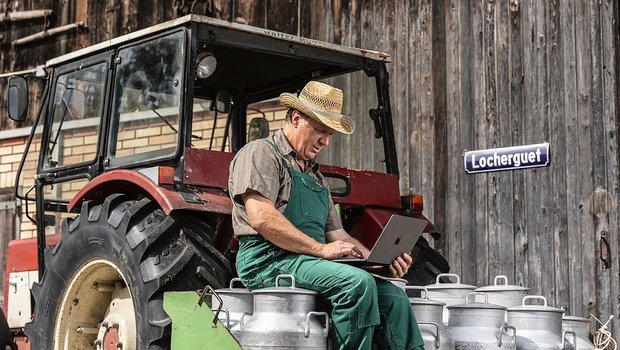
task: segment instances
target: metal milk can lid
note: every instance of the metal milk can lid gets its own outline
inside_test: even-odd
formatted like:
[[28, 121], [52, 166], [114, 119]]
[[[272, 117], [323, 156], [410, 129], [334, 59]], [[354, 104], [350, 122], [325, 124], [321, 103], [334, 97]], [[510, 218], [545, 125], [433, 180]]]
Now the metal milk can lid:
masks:
[[[488, 303], [488, 295], [483, 292], [471, 292], [466, 295], [465, 299], [465, 303], [461, 304], [447, 306], [448, 309], [477, 309], [502, 310], [506, 310], [506, 307], [500, 305], [492, 304]], [[476, 296], [481, 296], [484, 298], [484, 302], [476, 302]]]
[[[521, 306], [516, 306], [508, 308], [508, 311], [526, 311], [541, 312], [564, 313], [564, 310], [558, 308], [552, 307], [547, 305], [547, 300], [544, 296], [536, 295], [529, 295], [523, 297]], [[543, 305], [527, 304], [527, 300], [541, 300], [543, 303]]]
[[433, 300], [428, 298], [428, 288], [421, 286], [404, 286], [405, 291], [412, 290], [420, 290], [420, 297], [409, 297], [409, 300], [412, 305], [432, 305], [443, 306], [447, 304], [439, 301]]
[[562, 320], [565, 321], [581, 322], [586, 323], [591, 323], [591, 321], [589, 318], [585, 318], [576, 316], [563, 315]]
[[[508, 285], [508, 280], [506, 275], [502, 275], [495, 276], [493, 285], [486, 286], [476, 289], [476, 291], [481, 292], [491, 292], [514, 291], [527, 293], [529, 290], [529, 288], [521, 286], [515, 285]], [[504, 281], [503, 282], [498, 281]]]
[[[466, 290], [474, 290], [478, 287], [470, 285], [462, 284], [461, 285], [459, 276], [457, 274], [447, 273], [437, 274], [436, 283], [425, 286], [428, 290], [449, 290], [453, 289]], [[440, 277], [456, 277], [456, 283], [444, 283], [440, 281]]]
[[229, 288], [224, 288], [216, 289], [215, 291], [219, 294], [228, 294], [226, 295], [235, 294], [246, 294], [251, 293], [248, 289], [244, 287], [242, 288], [235, 288], [233, 287], [236, 281], [237, 282], [243, 286], [243, 284], [240, 278], [232, 278], [229, 284]]

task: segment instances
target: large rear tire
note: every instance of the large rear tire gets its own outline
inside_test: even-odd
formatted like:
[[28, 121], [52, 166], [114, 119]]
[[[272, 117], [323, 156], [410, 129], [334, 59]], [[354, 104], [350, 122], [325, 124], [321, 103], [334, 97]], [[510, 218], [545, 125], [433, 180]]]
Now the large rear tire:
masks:
[[422, 286], [436, 283], [436, 276], [441, 273], [447, 273], [450, 269], [449, 264], [445, 258], [438, 252], [432, 248], [424, 237], [421, 237], [417, 242], [413, 249], [411, 254], [414, 262], [410, 269], [404, 278], [408, 279], [408, 284], [412, 285]]
[[135, 200], [119, 193], [108, 197], [103, 203], [85, 202], [82, 206], [80, 216], [74, 220], [68, 219], [63, 222], [61, 240], [56, 247], [45, 251], [45, 273], [41, 281], [33, 286], [32, 290], [35, 301], [35, 318], [25, 329], [34, 349], [102, 349], [122, 343], [121, 349], [169, 349], [170, 327], [171, 320], [163, 310], [163, 292], [168, 291], [182, 291], [202, 289], [207, 283], [216, 288], [223, 287], [231, 274], [229, 261], [212, 246], [213, 232], [209, 225], [189, 215], [167, 216], [149, 197]]

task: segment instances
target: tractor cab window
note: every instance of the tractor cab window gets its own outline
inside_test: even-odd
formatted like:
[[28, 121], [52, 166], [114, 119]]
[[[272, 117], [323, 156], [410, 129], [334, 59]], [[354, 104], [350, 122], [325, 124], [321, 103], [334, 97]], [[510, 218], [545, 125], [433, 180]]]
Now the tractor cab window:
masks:
[[[369, 114], [369, 110], [377, 108], [378, 103], [375, 78], [367, 76], [363, 71], [357, 71], [321, 80], [321, 81], [341, 89], [344, 94], [343, 114], [352, 118], [355, 124], [354, 134], [348, 135], [337, 133], [331, 137], [329, 146], [320, 152], [318, 159], [321, 164], [382, 172], [386, 171], [384, 160], [385, 156], [382, 138], [375, 138], [375, 125]], [[277, 96], [272, 98], [249, 105], [247, 109], [247, 138], [246, 142], [263, 137], [267, 129], [269, 135], [283, 127], [287, 110], [279, 104]], [[335, 179], [334, 186], [341, 187], [343, 181]]]
[[231, 148], [230, 143], [230, 121], [228, 113], [218, 112], [215, 107], [215, 100], [207, 97], [195, 97], [193, 101], [192, 110], [192, 124], [191, 147], [196, 148], [209, 150], [230, 152]]
[[112, 111], [111, 136], [108, 153], [109, 163], [112, 167], [169, 158], [176, 154], [179, 142], [179, 129], [181, 110], [181, 97], [183, 82], [185, 39], [185, 31], [178, 31], [153, 40], [128, 47], [119, 50], [115, 61], [114, 94]]
[[102, 62], [84, 68], [59, 75], [56, 81], [54, 94], [52, 102], [52, 119], [48, 137], [43, 168], [48, 169], [95, 161], [98, 144], [100, 123], [103, 110], [107, 63]]

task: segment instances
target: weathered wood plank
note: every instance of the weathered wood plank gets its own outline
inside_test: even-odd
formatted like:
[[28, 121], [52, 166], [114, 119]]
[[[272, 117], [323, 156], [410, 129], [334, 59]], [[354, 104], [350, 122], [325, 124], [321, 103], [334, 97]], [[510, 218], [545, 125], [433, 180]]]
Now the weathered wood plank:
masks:
[[583, 314], [593, 313], [595, 304], [595, 292], [594, 241], [594, 222], [592, 214], [588, 210], [594, 190], [593, 184], [592, 141], [592, 120], [588, 117], [592, 111], [592, 98], [591, 94], [592, 78], [592, 66], [590, 28], [591, 22], [591, 15], [589, 7], [585, 2], [577, 2], [575, 8], [575, 21], [576, 43], [578, 43], [576, 50], [577, 85], [577, 117], [579, 128], [578, 136], [581, 148], [578, 153], [579, 174], [581, 178], [579, 189], [580, 197], [580, 209], [579, 213], [580, 221], [582, 268], [583, 273], [581, 284], [583, 291]]
[[[499, 174], [497, 185], [497, 217], [494, 224], [489, 219], [489, 226], [496, 233], [490, 239], [496, 246], [489, 246], [489, 272], [491, 278], [499, 274], [507, 275], [510, 284], [515, 282], [514, 234], [513, 181], [513, 172], [504, 172]], [[499, 147], [512, 145], [512, 127], [510, 111], [511, 94], [510, 89], [510, 29], [510, 2], [500, 2], [496, 8], [496, 39], [495, 43], [496, 61], [497, 116], [499, 123]]]
[[[420, 71], [420, 81], [419, 118], [417, 128], [419, 128], [422, 148], [416, 176], [421, 177], [421, 186], [419, 191], [424, 195], [425, 201], [425, 205], [430, 208], [434, 208], [434, 169], [435, 143], [436, 139], [435, 134], [435, 116], [433, 112], [434, 105], [433, 96], [433, 72], [432, 39], [433, 33], [432, 22], [432, 0], [420, 0], [419, 5], [418, 20], [419, 30], [418, 34], [419, 38], [420, 47], [418, 63]], [[430, 221], [434, 221], [434, 212], [426, 212]]]
[[[617, 34], [620, 29], [620, 6], [617, 1], [607, 0], [602, 2], [601, 17], [603, 80], [603, 116], [605, 125], [604, 136], [606, 140], [606, 168], [607, 188], [612, 200], [608, 221], [609, 233], [608, 237], [610, 264], [609, 268], [603, 272], [607, 274], [609, 279], [609, 289], [600, 297], [609, 300], [609, 313], [620, 316], [620, 265], [617, 260], [620, 255], [620, 241], [617, 234], [613, 234], [615, 228], [619, 227], [618, 199], [620, 198], [620, 177], [618, 153], [618, 118], [620, 114], [620, 104], [618, 100], [618, 80], [620, 76], [620, 71], [618, 64], [620, 49], [620, 39]], [[612, 322], [612, 331], [616, 338], [620, 333], [620, 322]]]
[[[550, 133], [549, 124], [550, 105], [549, 96], [549, 72], [547, 44], [549, 40], [547, 29], [548, 7], [548, 2], [535, 1], [536, 23], [536, 71], [537, 79], [536, 83], [537, 105], [537, 123], [531, 125], [534, 132], [530, 143], [548, 141]], [[540, 264], [540, 270], [536, 277], [540, 282], [540, 293], [555, 303], [554, 265], [553, 246], [552, 200], [551, 196], [538, 196], [537, 208], [533, 208], [538, 214], [538, 228], [536, 233], [539, 245], [539, 251], [535, 255]], [[551, 193], [551, 179], [553, 175], [550, 168], [538, 168], [532, 171], [539, 188], [535, 193]]]
[[398, 0], [395, 4], [395, 42], [392, 54], [395, 63], [388, 66], [391, 79], [391, 94], [393, 122], [395, 133], [396, 150], [399, 163], [399, 171], [400, 175], [399, 182], [402, 195], [411, 194], [411, 190], [409, 184], [409, 180], [411, 176], [409, 164], [409, 149], [408, 136], [410, 131], [409, 126], [409, 97], [411, 93], [410, 87], [408, 83], [408, 78], [411, 73], [411, 67], [406, 63], [410, 54], [409, 49], [409, 31], [408, 8], [409, 4]]
[[422, 194], [421, 178], [418, 174], [423, 172], [420, 161], [421, 155], [424, 151], [421, 147], [419, 136], [419, 124], [418, 119], [420, 94], [419, 93], [419, 59], [420, 55], [419, 40], [419, 7], [420, 5], [418, 1], [410, 0], [408, 3], [408, 10], [407, 14], [409, 31], [408, 40], [408, 46], [409, 56], [406, 62], [408, 67], [407, 81], [407, 85], [411, 91], [407, 110], [408, 118], [407, 117], [408, 131], [404, 139], [405, 145], [409, 149], [407, 159], [401, 159], [401, 167], [407, 167], [408, 180], [407, 181], [409, 193]]
[[124, 34], [130, 33], [136, 31], [138, 28], [138, 20], [139, 16], [138, 7], [138, 2], [131, 0], [122, 0], [122, 8], [121, 33]]
[[[461, 76], [460, 89], [462, 93], [459, 107], [461, 111], [460, 116], [461, 131], [463, 148], [471, 150], [477, 148], [475, 135], [476, 129], [474, 105], [474, 100], [471, 94], [474, 89], [474, 74], [473, 69], [474, 55], [470, 45], [474, 40], [474, 34], [472, 24], [475, 19], [467, 2], [459, 2], [461, 18], [460, 24], [461, 28], [460, 35], [460, 50]], [[459, 236], [460, 246], [462, 250], [460, 274], [463, 282], [472, 284], [476, 282], [476, 231], [480, 229], [477, 225], [474, 217], [476, 210], [476, 176], [468, 175], [463, 177], [462, 189], [460, 198], [461, 214], [461, 231]]]
[[260, 27], [265, 28], [267, 23], [267, 19], [265, 9], [265, 4], [264, 0], [246, 0], [242, 1], [236, 1], [236, 9], [235, 16], [243, 18], [247, 23], [247, 24]]
[[[480, 131], [486, 138], [485, 147], [497, 147], [503, 144], [501, 137], [501, 126], [497, 109], [498, 97], [498, 71], [496, 38], [498, 34], [496, 19], [498, 9], [501, 5], [491, 1], [484, 2], [482, 17], [483, 33], [483, 43], [482, 50], [484, 58], [484, 88], [481, 92], [484, 96], [484, 104], [486, 123], [486, 128]], [[499, 256], [502, 244], [501, 239], [501, 219], [500, 215], [502, 203], [499, 196], [505, 189], [499, 186], [500, 179], [505, 175], [501, 173], [488, 173], [486, 180], [486, 191], [487, 195], [486, 202], [487, 211], [486, 220], [486, 236], [480, 244], [485, 246], [485, 250], [479, 252], [478, 263], [487, 269], [479, 272], [477, 282], [482, 285], [487, 285], [493, 281], [492, 276], [498, 274], [501, 262]]]
[[461, 121], [461, 74], [460, 55], [463, 47], [461, 41], [461, 22], [460, 17], [461, 13], [458, 0], [448, 0], [444, 8], [446, 12], [446, 42], [444, 46], [444, 50], [446, 57], [446, 75], [451, 78], [446, 80], [446, 97], [447, 139], [452, 140], [447, 147], [448, 161], [446, 165], [447, 169], [447, 184], [445, 193], [446, 209], [443, 236], [439, 244], [444, 255], [448, 260], [452, 271], [461, 275], [462, 267], [462, 260], [461, 239], [464, 234], [462, 222], [462, 216], [463, 208], [461, 204], [462, 188], [464, 181], [463, 161], [461, 155], [463, 151], [463, 139]]
[[[537, 81], [542, 77], [538, 77], [537, 62], [537, 45], [538, 35], [536, 25], [535, 1], [530, 0], [521, 2], [522, 8], [524, 59], [524, 99], [525, 103], [524, 110], [525, 121], [522, 143], [540, 142], [537, 130], [541, 125], [539, 120], [541, 116]], [[541, 269], [541, 259], [540, 238], [542, 234], [539, 224], [540, 214], [540, 188], [538, 170], [525, 170], [525, 186], [524, 209], [526, 220], [527, 248], [527, 261], [528, 267], [527, 286], [531, 288], [533, 293], [542, 294], [540, 277]]]
[[[313, 5], [311, 1], [299, 1], [300, 6], [299, 11], [300, 15], [299, 24], [300, 24], [299, 31], [298, 35], [305, 37], [311, 37], [312, 29], [312, 17], [314, 17]], [[354, 6], [355, 1], [351, 1], [349, 6], [342, 6], [347, 7]], [[348, 19], [344, 20], [352, 24], [353, 23], [352, 19]], [[350, 32], [348, 35], [350, 36]]]
[[606, 136], [607, 122], [604, 113], [604, 96], [605, 92], [604, 81], [604, 68], [605, 64], [603, 43], [601, 2], [590, 2], [590, 9], [592, 17], [590, 32], [592, 47], [592, 105], [593, 109], [591, 114], [593, 121], [592, 129], [593, 149], [593, 178], [595, 190], [591, 213], [594, 217], [594, 233], [593, 237], [595, 250], [595, 262], [594, 266], [596, 273], [595, 283], [596, 289], [595, 293], [596, 299], [595, 311], [598, 318], [606, 321], [613, 312], [613, 301], [610, 296], [611, 280], [612, 276], [607, 261], [603, 261], [604, 254], [610, 254], [608, 245], [611, 229], [609, 225], [613, 202], [613, 197], [608, 191], [609, 187], [607, 175], [608, 162], [613, 160], [607, 158], [607, 146], [608, 140]]
[[449, 140], [447, 136], [446, 76], [446, 62], [447, 60], [445, 52], [446, 46], [445, 7], [447, 1], [444, 0], [440, 1], [433, 1], [432, 6], [432, 82], [433, 90], [432, 95], [433, 105], [435, 148], [433, 162], [433, 170], [434, 168], [433, 181], [434, 185], [433, 192], [433, 219], [436, 228], [439, 232], [443, 232], [445, 228], [446, 200], [445, 193], [447, 189], [448, 177], [448, 170], [446, 166], [448, 162], [448, 148]]
[[549, 117], [550, 125], [549, 142], [553, 151], [553, 160], [550, 165], [550, 170], [552, 178], [551, 193], [555, 194], [551, 207], [553, 239], [552, 243], [553, 259], [553, 276], [549, 276], [550, 280], [548, 286], [552, 283], [555, 291], [555, 306], [567, 308], [569, 304], [570, 291], [567, 283], [569, 275], [568, 265], [567, 220], [566, 187], [566, 153], [558, 151], [566, 149], [567, 137], [563, 123], [564, 119], [563, 77], [560, 6], [562, 6], [558, 0], [549, 1], [548, 13], [547, 42], [546, 49], [548, 53], [549, 81], [548, 87], [549, 101]]
[[[566, 164], [578, 164], [578, 154], [580, 141], [578, 136], [577, 105], [577, 72], [575, 47], [576, 43], [575, 28], [575, 12], [574, 3], [570, 2], [560, 7], [560, 12], [562, 36], [562, 49], [564, 90], [563, 94], [564, 104], [564, 122], [567, 140], [572, 142], [567, 142], [565, 150]], [[568, 284], [571, 295], [568, 312], [574, 315], [583, 315], [582, 298], [583, 293], [581, 283], [582, 278], [581, 257], [581, 236], [579, 226], [579, 195], [578, 190], [581, 185], [577, 170], [579, 167], [566, 168], [566, 194], [567, 216], [567, 230], [568, 262], [569, 269]]]
[[278, 16], [268, 15], [266, 28], [286, 33], [295, 34], [298, 32], [298, 23], [297, 19], [299, 0], [266, 0], [266, 10], [268, 14], [278, 14]]
[[[488, 123], [489, 117], [486, 113], [486, 70], [485, 35], [492, 35], [492, 33], [485, 33], [485, 8], [486, 2], [472, 2], [470, 6], [471, 10], [471, 20], [472, 41], [468, 44], [473, 53], [473, 63], [471, 67], [473, 71], [473, 111], [472, 118], [473, 118], [476, 149], [483, 149], [488, 147]], [[472, 259], [475, 264], [472, 274], [473, 280], [469, 282], [486, 281], [488, 274], [488, 266], [487, 262], [488, 250], [488, 223], [487, 219], [488, 211], [488, 199], [487, 182], [490, 174], [483, 173], [474, 175], [475, 181], [474, 196], [475, 200], [474, 209], [474, 224], [471, 234], [476, 246]]]

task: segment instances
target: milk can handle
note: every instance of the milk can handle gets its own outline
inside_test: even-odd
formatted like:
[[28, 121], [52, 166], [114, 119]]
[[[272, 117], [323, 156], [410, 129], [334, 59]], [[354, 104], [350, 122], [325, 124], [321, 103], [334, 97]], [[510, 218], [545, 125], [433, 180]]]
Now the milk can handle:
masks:
[[439, 349], [440, 345], [440, 338], [439, 327], [437, 323], [431, 322], [418, 322], [418, 325], [430, 325], [435, 327], [436, 329], [436, 333], [434, 334], [435, 338], [435, 348], [438, 349]]
[[[481, 292], [470, 292], [466, 294], [465, 300], [466, 304], [474, 304], [476, 303], [475, 298], [476, 295], [480, 295], [484, 296], [484, 304], [488, 304], [488, 297], [487, 293]], [[473, 302], [470, 302], [470, 296], [474, 296], [474, 298]]]
[[280, 287], [279, 283], [280, 279], [282, 279], [287, 278], [291, 280], [291, 287], [289, 288], [296, 288], [295, 285], [295, 278], [293, 275], [289, 274], [283, 274], [277, 276], [275, 282], [275, 287]]
[[[219, 312], [223, 312], [225, 314], [226, 318], [225, 317], [226, 322], [225, 327], [228, 329], [230, 329], [230, 315], [228, 310], [224, 308], [221, 308], [218, 313], [217, 316], [219, 316]], [[220, 318], [218, 317], [217, 317], [218, 319]], [[214, 311], [216, 310], [211, 310]]]
[[238, 282], [245, 288], [244, 284], [243, 283], [240, 278], [235, 278], [231, 279], [229, 286], [229, 289], [233, 289], [234, 283], [237, 282]]
[[223, 301], [219, 295], [216, 292], [210, 285], [207, 285], [201, 293], [202, 296], [199, 296], [199, 306], [202, 302], [202, 300], [203, 296], [207, 294], [208, 291], [211, 294], [218, 300], [219, 304], [217, 309], [214, 315], [214, 318], [212, 322], [213, 323], [212, 327], [216, 327], [219, 314], [222, 309], [223, 305]]
[[574, 348], [576, 345], [576, 333], [572, 331], [563, 331], [562, 338], [562, 347], [563, 349], [567, 349], [566, 344], [567, 340], [565, 336], [569, 334], [572, 335], [572, 342], [569, 342], [569, 344], [571, 344]]
[[501, 284], [498, 284], [499, 279], [504, 281], [504, 283], [500, 285], [504, 285], [504, 286], [508, 285], [508, 279], [506, 275], [498, 275], [494, 277], [494, 285], [497, 286]]
[[324, 316], [325, 318], [325, 328], [323, 329], [323, 333], [324, 337], [328, 337], [329, 323], [329, 316], [327, 312], [321, 312], [311, 311], [306, 314], [306, 321], [304, 331], [304, 337], [308, 339], [310, 332], [310, 317], [314, 315], [319, 316]]
[[[424, 299], [428, 299], [428, 290], [426, 287], [420, 286], [406, 286], [404, 287], [405, 291], [410, 290], [417, 290], [421, 291], [420, 296], [420, 298]], [[423, 292], [425, 293], [422, 293]]]
[[[513, 343], [516, 343], [516, 328], [513, 326], [508, 325], [504, 325], [500, 327], [498, 337], [498, 346], [501, 347], [502, 345], [502, 333], [504, 333], [510, 337], [512, 339]], [[512, 330], [512, 336], [506, 331], [508, 330]]]
[[522, 306], [525, 306], [526, 304], [526, 300], [532, 299], [537, 300], [543, 300], [544, 303], [543, 306], [547, 306], [547, 300], [544, 296], [536, 295], [529, 295], [522, 298]]
[[441, 273], [437, 275], [436, 280], [436, 284], [440, 284], [441, 283], [440, 280], [441, 277], [455, 277], [456, 279], [456, 284], [460, 284], [460, 278], [457, 274], [449, 273]]
[[244, 312], [241, 317], [240, 320], [240, 325], [241, 327], [245, 326], [245, 322], [244, 320], [246, 316], [250, 316], [250, 318], [253, 314], [248, 312]]

